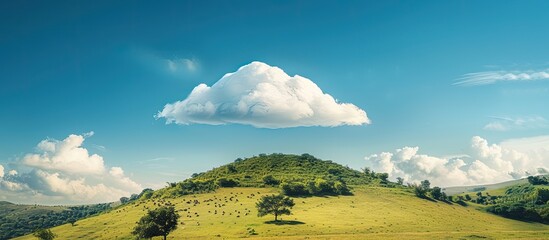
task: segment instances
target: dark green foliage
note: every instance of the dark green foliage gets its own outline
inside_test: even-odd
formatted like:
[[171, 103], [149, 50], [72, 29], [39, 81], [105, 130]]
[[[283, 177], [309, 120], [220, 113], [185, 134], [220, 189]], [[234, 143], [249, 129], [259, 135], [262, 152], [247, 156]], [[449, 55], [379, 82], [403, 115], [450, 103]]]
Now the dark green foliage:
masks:
[[129, 202], [129, 198], [127, 197], [121, 197], [120, 199], [120, 203], [123, 204], [125, 204]]
[[61, 225], [107, 211], [112, 208], [110, 204], [103, 204], [76, 206], [69, 207], [63, 206], [49, 206], [27, 205], [18, 205], [7, 202], [0, 202], [0, 239], [9, 239], [31, 233], [38, 229], [47, 229], [56, 226]]
[[530, 176], [527, 178], [529, 183], [533, 185], [548, 185], [549, 183], [549, 181], [546, 176]]
[[147, 188], [143, 190], [142, 191], [139, 195], [139, 199], [141, 199], [145, 200], [151, 198], [153, 196], [154, 190], [150, 189], [151, 188]]
[[440, 187], [433, 187], [430, 192], [431, 192], [431, 196], [435, 199], [440, 200], [444, 200], [446, 199], [441, 199], [442, 195], [443, 192], [442, 192]]
[[397, 177], [397, 184], [399, 185], [403, 185], [404, 183], [404, 179], [401, 177]]
[[429, 180], [423, 180], [425, 181], [421, 181], [420, 186], [424, 189], [429, 190], [430, 188], [430, 184]]
[[131, 233], [139, 239], [143, 238], [147, 239], [157, 236], [163, 236], [164, 239], [166, 239], [169, 233], [177, 228], [179, 216], [176, 212], [173, 206], [168, 207], [164, 206], [159, 208], [155, 210], [150, 211], [144, 216], [140, 219], [137, 225]]
[[501, 196], [494, 196], [479, 194], [477, 194], [477, 198], [472, 200], [473, 201], [482, 204], [488, 205], [487, 211], [506, 217], [519, 220], [549, 223], [549, 204], [547, 204], [549, 200], [549, 189], [543, 186], [538, 186], [531, 184], [525, 184], [510, 187], [505, 191], [505, 195]]
[[271, 175], [265, 175], [263, 178], [263, 182], [264, 184], [274, 186], [279, 184], [281, 182], [275, 178]]
[[375, 176], [380, 179], [382, 180], [380, 181], [386, 182], [388, 181], [388, 177], [389, 177], [388, 173], [377, 173]]
[[284, 182], [280, 186], [284, 195], [291, 196], [306, 196], [310, 195], [309, 191], [305, 185], [306, 184], [304, 184], [300, 182], [292, 182], [288, 183]]
[[33, 236], [41, 240], [52, 240], [57, 236], [51, 230], [47, 229], [40, 229], [33, 233]]
[[340, 181], [325, 180], [325, 179], [318, 178], [313, 181], [310, 181], [306, 183], [298, 182], [285, 182], [280, 185], [283, 194], [289, 196], [314, 196], [337, 195], [347, 195], [351, 193], [349, 189], [346, 184]]
[[421, 198], [425, 198], [427, 197], [426, 195], [428, 191], [428, 189], [425, 189], [422, 185], [418, 185], [414, 183], [415, 184], [409, 184], [408, 187], [412, 188], [413, 191], [416, 196]]
[[278, 221], [278, 215], [288, 215], [292, 212], [290, 210], [295, 204], [292, 199], [283, 195], [269, 195], [267, 196], [263, 196], [260, 201], [256, 203], [256, 207], [258, 211], [258, 216], [264, 216], [268, 214], [273, 214], [275, 217], [275, 221]]
[[226, 178], [222, 177], [223, 178], [218, 178], [216, 182], [219, 187], [234, 187], [238, 186], [238, 181], [235, 180], [230, 178]]

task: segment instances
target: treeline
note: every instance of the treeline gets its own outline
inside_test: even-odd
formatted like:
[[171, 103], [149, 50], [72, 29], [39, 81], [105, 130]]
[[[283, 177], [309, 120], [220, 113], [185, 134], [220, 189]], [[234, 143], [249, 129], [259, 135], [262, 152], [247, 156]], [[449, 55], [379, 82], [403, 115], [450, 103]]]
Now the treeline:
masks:
[[13, 208], [12, 213], [4, 214], [0, 215], [0, 239], [8, 239], [31, 233], [38, 229], [45, 229], [64, 224], [69, 223], [73, 224], [80, 219], [82, 219], [105, 211], [111, 208], [111, 204], [97, 204], [95, 205], [76, 206], [68, 207], [61, 211], [47, 210], [37, 214], [37, 211], [32, 211], [32, 208], [38, 208], [42, 206], [25, 206], [29, 210], [28, 212], [24, 209], [19, 209]]
[[530, 184], [522, 185], [512, 187], [506, 190], [505, 195], [496, 197], [491, 197], [489, 202], [486, 199], [488, 194], [477, 193], [477, 198], [471, 200], [484, 204], [489, 205], [487, 208], [488, 211], [498, 215], [519, 220], [549, 223], [549, 188], [537, 186]]
[[337, 195], [350, 195], [351, 191], [344, 182], [328, 180], [318, 178], [313, 181], [303, 182], [283, 182], [280, 186], [283, 194], [289, 196], [314, 196]]
[[429, 180], [424, 180], [419, 184], [411, 183], [413, 184], [408, 184], [408, 187], [412, 189], [414, 193], [417, 197], [428, 199], [432, 199], [450, 203], [451, 202], [455, 202], [461, 205], [465, 205], [463, 199], [459, 198], [454, 199], [452, 196], [448, 196], [445, 192], [443, 192], [441, 188], [436, 186], [431, 188], [431, 184]]
[[219, 187], [218, 183], [212, 179], [204, 180], [200, 180], [188, 179], [181, 182], [175, 183], [169, 183], [168, 187], [155, 191], [151, 194], [144, 195], [138, 199], [159, 198], [173, 198], [177, 197], [191, 194], [195, 194], [206, 193], [214, 191]]

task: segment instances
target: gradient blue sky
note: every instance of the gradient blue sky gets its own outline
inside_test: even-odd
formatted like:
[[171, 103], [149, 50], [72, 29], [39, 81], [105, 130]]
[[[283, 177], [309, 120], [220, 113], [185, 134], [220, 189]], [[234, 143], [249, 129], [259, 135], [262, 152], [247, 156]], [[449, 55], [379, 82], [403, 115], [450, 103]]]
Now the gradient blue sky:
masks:
[[[533, 73], [549, 69], [549, 34], [547, 30], [549, 1], [361, 1], [341, 3], [318, 1], [148, 1], [59, 1], [55, 2], [9, 1], [0, 4], [0, 164], [7, 169], [18, 168], [18, 162], [25, 154], [34, 152], [37, 144], [47, 138], [62, 140], [70, 134], [83, 134], [92, 130], [96, 134], [86, 139], [83, 147], [104, 157], [105, 165], [122, 167], [127, 175], [144, 186], [156, 186], [167, 181], [176, 181], [235, 159], [263, 153], [307, 153], [356, 168], [365, 167], [365, 156], [406, 146], [421, 146], [421, 152], [442, 156], [468, 153], [472, 136], [481, 136], [493, 144], [509, 139], [549, 135], [546, 120], [549, 116], [549, 81], [511, 81], [475, 86], [454, 84], [469, 73], [501, 71]], [[200, 83], [212, 85], [223, 75], [253, 61], [260, 61], [280, 68], [290, 75], [298, 74], [312, 80], [325, 92], [344, 102], [352, 103], [367, 112], [373, 124], [358, 126], [265, 129], [244, 125], [166, 125], [165, 120], [152, 117], [167, 104], [183, 99]], [[533, 125], [495, 130], [485, 127], [499, 118], [512, 118], [506, 124], [518, 119], [532, 119]], [[171, 72], [166, 66], [167, 60], [191, 59], [197, 68]]]

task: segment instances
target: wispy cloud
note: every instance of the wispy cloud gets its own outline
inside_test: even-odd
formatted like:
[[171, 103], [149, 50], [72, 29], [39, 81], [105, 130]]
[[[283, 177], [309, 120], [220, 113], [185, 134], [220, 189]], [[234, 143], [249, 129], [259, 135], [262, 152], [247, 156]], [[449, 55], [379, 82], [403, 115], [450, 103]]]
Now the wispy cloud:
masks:
[[466, 74], [456, 80], [458, 81], [452, 85], [467, 86], [476, 86], [494, 84], [498, 82], [521, 81], [526, 81], [545, 80], [549, 79], [549, 69], [538, 71], [533, 70], [521, 71], [486, 71], [482, 72], [470, 73]]
[[544, 118], [540, 116], [529, 116], [527, 117], [519, 117], [515, 118], [507, 117], [489, 117], [494, 120], [484, 126], [484, 130], [498, 131], [521, 130], [527, 129], [531, 129], [548, 128], [549, 126], [549, 122]]
[[166, 61], [166, 65], [168, 69], [171, 73], [186, 72], [194, 72], [198, 69], [199, 65], [197, 60], [195, 59], [179, 58], [175, 58], [177, 59], [167, 59]]
[[131, 52], [132, 57], [145, 68], [149, 69], [161, 74], [170, 76], [175, 77], [190, 77], [200, 73], [201, 69], [201, 65], [199, 60], [195, 57], [167, 56], [164, 54], [149, 50], [145, 49], [138, 48], [134, 48]]

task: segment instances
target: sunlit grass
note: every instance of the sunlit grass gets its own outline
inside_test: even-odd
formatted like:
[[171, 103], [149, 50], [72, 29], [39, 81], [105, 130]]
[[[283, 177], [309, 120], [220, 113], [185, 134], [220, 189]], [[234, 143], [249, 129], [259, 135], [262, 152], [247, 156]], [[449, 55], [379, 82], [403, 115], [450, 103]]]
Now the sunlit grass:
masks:
[[[239, 238], [245, 237], [256, 238], [276, 238], [303, 239], [304, 237], [330, 239], [475, 239], [487, 238], [498, 239], [504, 238], [513, 239], [523, 238], [538, 239], [549, 238], [549, 226], [536, 223], [528, 223], [507, 219], [477, 210], [473, 207], [464, 207], [457, 205], [420, 199], [403, 189], [374, 187], [356, 187], [352, 196], [296, 198], [292, 216], [281, 216], [288, 224], [269, 224], [265, 222], [273, 220], [273, 216], [257, 217], [255, 203], [262, 195], [276, 193], [278, 189], [254, 188], [223, 188], [214, 193], [192, 195], [174, 199], [167, 199], [162, 203], [158, 200], [128, 205], [99, 216], [78, 221], [74, 227], [69, 224], [53, 228], [53, 232], [59, 235], [58, 239], [133, 239], [130, 233], [137, 220], [145, 214], [148, 208], [154, 208], [155, 204], [162, 204], [169, 202], [175, 205], [181, 216], [179, 228], [169, 235], [168, 239]], [[33, 239], [30, 235], [17, 239]], [[252, 228], [258, 235], [250, 235]], [[200, 204], [195, 204], [196, 199]]]

